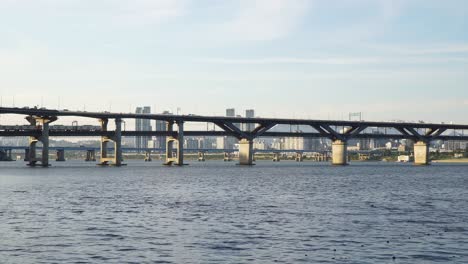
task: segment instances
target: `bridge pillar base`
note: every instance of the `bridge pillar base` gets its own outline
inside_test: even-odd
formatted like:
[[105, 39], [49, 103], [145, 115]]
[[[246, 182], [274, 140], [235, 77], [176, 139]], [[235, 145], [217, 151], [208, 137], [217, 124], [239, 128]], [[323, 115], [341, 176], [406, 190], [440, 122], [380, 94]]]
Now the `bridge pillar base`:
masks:
[[147, 162], [151, 162], [152, 160], [151, 153], [152, 152], [148, 150], [148, 151], [145, 152], [145, 156], [144, 161]]
[[[41, 129], [41, 136], [29, 136], [29, 151], [26, 151], [27, 157], [25, 160], [27, 159], [28, 163], [27, 165], [32, 167], [37, 166], [37, 162], [40, 162], [42, 167], [50, 167], [49, 160], [49, 124], [57, 120], [57, 117], [53, 117], [49, 116], [48, 117], [38, 116], [28, 116], [26, 118], [29, 123], [39, 129]], [[36, 149], [36, 145], [38, 142], [42, 142], [42, 157], [37, 157]]]
[[273, 156], [273, 162], [280, 162], [281, 160], [281, 153], [277, 152], [275, 152]]
[[201, 162], [205, 162], [205, 152], [200, 151], [199, 153], [198, 151], [198, 161]]
[[347, 142], [342, 140], [336, 140], [332, 142], [332, 165], [340, 165], [340, 166], [344, 165], [348, 165], [347, 150]]
[[[166, 161], [163, 165], [169, 166], [174, 165], [181, 166], [188, 165], [184, 163], [184, 124], [181, 120], [177, 122], [178, 130], [177, 137], [170, 136], [166, 138]], [[174, 123], [168, 121], [167, 126], [167, 131], [172, 132]], [[174, 150], [174, 145], [176, 145], [175, 153]]]
[[230, 152], [224, 152], [224, 154], [223, 161], [226, 162], [231, 162], [233, 160], [232, 157], [232, 153]]
[[430, 165], [429, 152], [429, 145], [427, 142], [421, 141], [419, 141], [414, 144], [414, 164], [417, 165]]
[[28, 153], [30, 153], [30, 149], [29, 148], [25, 148], [25, 152], [24, 159], [25, 162], [30, 160], [29, 159], [30, 154]]
[[4, 152], [5, 156], [5, 160], [8, 161], [13, 161], [12, 149], [5, 149]]
[[95, 150], [94, 149], [92, 150], [87, 150], [85, 161], [88, 162], [92, 161], [95, 162], [96, 160]]
[[253, 141], [251, 140], [245, 139], [241, 139], [239, 142], [239, 165], [248, 165], [246, 166], [254, 165], [253, 160]]
[[64, 162], [65, 160], [65, 153], [64, 149], [60, 149], [56, 151], [56, 161], [60, 162]]
[[301, 152], [297, 152], [296, 154], [295, 161], [298, 162], [303, 162], [304, 158], [303, 153]]
[[[115, 134], [113, 137], [103, 136], [101, 138], [101, 153], [100, 162], [97, 164], [103, 166], [111, 165], [119, 167], [125, 164], [122, 164], [123, 158], [122, 159], [121, 136], [121, 130], [122, 120], [119, 118], [115, 118]], [[108, 157], [107, 143], [112, 142], [114, 143], [114, 157]], [[107, 119], [100, 119], [102, 131], [107, 131], [107, 127], [108, 121]]]

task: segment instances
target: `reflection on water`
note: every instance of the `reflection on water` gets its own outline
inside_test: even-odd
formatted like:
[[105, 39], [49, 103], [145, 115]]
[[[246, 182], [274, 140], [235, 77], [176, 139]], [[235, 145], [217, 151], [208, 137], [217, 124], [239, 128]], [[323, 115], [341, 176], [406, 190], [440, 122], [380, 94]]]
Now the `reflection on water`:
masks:
[[365, 163], [342, 167], [332, 167], [327, 164], [258, 162], [255, 167], [241, 167], [221, 162], [194, 163], [190, 166], [167, 168], [158, 163], [130, 162], [128, 166], [120, 168], [100, 168], [84, 162], [55, 163], [51, 168], [27, 168], [20, 162], [0, 163], [0, 263], [85, 263], [94, 262], [117, 263], [235, 263], [243, 262], [276, 263], [468, 263], [468, 166], [463, 164], [420, 167], [403, 164]]

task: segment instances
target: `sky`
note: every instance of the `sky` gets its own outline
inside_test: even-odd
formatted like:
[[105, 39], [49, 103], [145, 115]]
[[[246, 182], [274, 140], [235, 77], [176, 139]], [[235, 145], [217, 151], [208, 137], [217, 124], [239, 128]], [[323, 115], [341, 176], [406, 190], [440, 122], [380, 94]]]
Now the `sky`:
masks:
[[137, 106], [150, 105], [155, 113], [166, 110], [203, 115], [223, 115], [226, 108], [234, 107], [240, 115], [246, 109], [255, 108], [257, 116], [323, 119], [348, 119], [348, 112], [362, 112], [365, 120], [395, 120], [468, 123], [468, 0], [223, 0], [0, 0], [0, 94], [2, 106], [38, 106], [96, 111], [130, 112]]

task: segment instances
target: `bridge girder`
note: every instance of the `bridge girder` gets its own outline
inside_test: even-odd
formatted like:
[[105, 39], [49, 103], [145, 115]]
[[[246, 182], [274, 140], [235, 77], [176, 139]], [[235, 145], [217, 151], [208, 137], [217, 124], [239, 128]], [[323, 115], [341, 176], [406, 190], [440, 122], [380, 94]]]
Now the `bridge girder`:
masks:
[[[188, 122], [205, 122], [214, 123], [224, 131], [184, 131], [185, 136], [233, 136], [240, 140], [245, 139], [252, 140], [259, 137], [271, 137], [275, 136], [288, 137], [322, 137], [334, 140], [348, 140], [354, 138], [384, 138], [407, 139], [428, 142], [434, 140], [467, 140], [468, 136], [460, 135], [443, 135], [446, 131], [452, 129], [468, 130], [468, 125], [409, 123], [381, 122], [355, 121], [319, 120], [284, 119], [262, 118], [250, 118], [184, 115], [167, 115], [139, 114], [82, 112], [78, 111], [64, 111], [45, 109], [10, 108], [0, 107], [0, 114], [15, 114], [26, 115], [27, 120], [33, 123], [39, 118], [51, 122], [62, 116], [74, 116], [94, 118], [106, 123], [111, 119], [135, 118], [142, 119], [162, 120], [173, 123]], [[110, 137], [114, 136], [115, 131], [58, 131], [51, 128], [48, 136], [101, 136]], [[309, 126], [315, 129], [318, 133], [304, 132], [297, 133], [289, 132], [270, 132], [273, 127], [284, 124]], [[121, 136], [164, 136], [177, 137], [179, 131], [121, 131]], [[0, 136], [41, 136], [42, 132], [38, 129], [16, 131], [6, 130], [2, 131], [0, 126]], [[400, 133], [381, 134], [365, 133], [366, 128], [387, 128], [392, 129]], [[252, 123], [259, 124], [251, 131], [242, 131], [235, 123]], [[422, 129], [426, 129], [425, 134], [417, 131]], [[343, 131], [338, 131], [337, 127], [343, 127]]]

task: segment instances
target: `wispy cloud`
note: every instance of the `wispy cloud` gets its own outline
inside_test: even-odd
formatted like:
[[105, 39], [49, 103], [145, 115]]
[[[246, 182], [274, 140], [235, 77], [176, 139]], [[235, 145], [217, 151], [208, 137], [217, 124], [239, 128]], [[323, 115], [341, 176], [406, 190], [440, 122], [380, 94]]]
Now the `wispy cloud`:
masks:
[[397, 54], [408, 55], [442, 55], [458, 53], [468, 53], [468, 44], [461, 43], [463, 44], [442, 44], [427, 46], [394, 46], [382, 45], [374, 48], [385, 52]]
[[284, 57], [273, 57], [271, 58], [243, 59], [214, 58], [199, 59], [202, 62], [212, 63], [219, 64], [322, 64], [339, 65], [362, 64], [376, 63], [381, 60], [378, 58], [306, 58]]
[[[358, 43], [365, 43], [372, 39], [385, 34], [394, 21], [401, 15], [402, 11], [405, 7], [405, 2], [400, 0], [330, 0], [326, 1], [317, 1], [314, 6], [315, 15], [319, 18], [318, 22], [321, 26], [313, 28], [311, 32], [316, 42], [325, 45], [354, 45]], [[336, 17], [333, 23], [329, 23], [327, 19], [320, 20], [321, 16], [330, 17]], [[362, 12], [363, 10], [371, 11], [373, 12]], [[356, 14], [362, 14], [357, 17]]]
[[304, 0], [241, 0], [241, 10], [234, 19], [223, 25], [227, 33], [235, 35], [238, 38], [245, 40], [259, 41], [266, 40], [271, 40], [283, 37], [291, 33], [300, 23], [306, 14], [311, 5], [312, 1]]
[[399, 57], [339, 57], [317, 58], [307, 58], [285, 57], [273, 57], [269, 58], [240, 59], [220, 58], [209, 58], [199, 59], [198, 61], [207, 63], [220, 64], [243, 64], [247, 65], [264, 64], [306, 64], [329, 65], [355, 65], [378, 64], [386, 64], [390, 63], [407, 64], [430, 63], [457, 62], [465, 63], [468, 62], [468, 57], [459, 57], [455, 58], [451, 57], [444, 57], [440, 58], [436, 57], [421, 57], [417, 58]]
[[67, 18], [79, 18], [82, 24], [90, 23], [104, 25], [110, 23], [120, 26], [136, 26], [157, 24], [167, 20], [185, 15], [188, 11], [188, 2], [192, 0], [134, 0], [130, 1], [124, 0], [100, 0], [96, 1], [88, 0], [0, 0], [0, 14], [2, 9], [23, 14], [29, 12], [33, 15], [40, 15], [48, 17]]
[[107, 4], [111, 7], [109, 13], [113, 20], [118, 23], [130, 25], [141, 25], [158, 23], [170, 19], [182, 16], [187, 12], [187, 0], [134, 0], [130, 1], [122, 0], [106, 0]]

